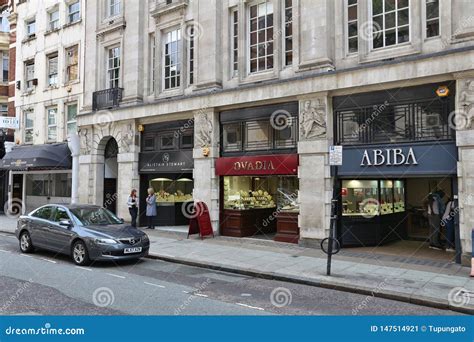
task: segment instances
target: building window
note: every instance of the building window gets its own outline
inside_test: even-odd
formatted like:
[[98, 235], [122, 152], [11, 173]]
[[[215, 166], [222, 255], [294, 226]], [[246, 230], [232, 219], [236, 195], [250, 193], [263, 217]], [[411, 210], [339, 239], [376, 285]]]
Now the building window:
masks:
[[78, 47], [77, 45], [66, 49], [66, 82], [68, 82], [73, 81], [78, 79]]
[[409, 7], [409, 0], [372, 0], [373, 37], [373, 48], [376, 49], [403, 43], [408, 42], [410, 38]]
[[237, 8], [231, 12], [231, 30], [232, 44], [231, 42], [232, 50], [232, 68], [233, 76], [239, 75], [238, 74], [238, 69], [239, 65], [238, 64], [239, 46], [238, 37], [239, 39], [238, 31], [239, 27], [238, 23], [239, 17]]
[[34, 128], [34, 112], [30, 110], [31, 111], [25, 111], [24, 114], [24, 121], [25, 143], [31, 143], [33, 142]]
[[358, 0], [347, 0], [347, 26], [348, 48], [348, 53], [358, 53]]
[[77, 80], [78, 78], [78, 45], [71, 47], [66, 50], [66, 65], [67, 63], [66, 72], [67, 82]]
[[119, 15], [121, 11], [121, 0], [109, 0], [109, 9], [108, 7], [109, 12], [108, 13], [109, 17], [113, 17]]
[[8, 116], [8, 104], [0, 104], [0, 116]]
[[182, 30], [179, 29], [166, 33], [165, 37], [164, 54], [164, 89], [166, 90], [180, 87], [181, 81], [181, 65], [180, 61], [181, 55], [181, 31]]
[[120, 57], [120, 47], [113, 47], [108, 50], [107, 76], [108, 78], [108, 88], [119, 88], [120, 68], [121, 64]]
[[51, 142], [57, 141], [57, 107], [52, 107], [47, 109], [47, 140]]
[[34, 36], [35, 36], [36, 30], [36, 23], [35, 19], [31, 19], [26, 22], [26, 27], [27, 37], [30, 38]]
[[66, 116], [67, 114], [66, 121], [66, 126], [67, 124], [66, 130], [67, 136], [77, 133], [77, 107], [78, 109], [77, 103], [73, 103], [75, 104], [68, 104], [66, 108]]
[[250, 6], [250, 72], [253, 73], [272, 69], [274, 65], [274, 37], [273, 28], [274, 24], [273, 11], [273, 5], [271, 1], [266, 1]]
[[5, 83], [9, 81], [9, 53], [5, 51], [3, 51], [2, 54], [2, 81]]
[[293, 64], [293, 7], [292, 9], [293, 4], [293, 0], [285, 0], [284, 5], [285, 3], [284, 14], [284, 38], [285, 66], [289, 66]]
[[6, 32], [6, 33], [10, 32], [10, 26], [9, 22], [8, 17], [10, 14], [8, 9], [4, 9], [1, 14], [0, 17], [0, 31], [2, 32]]
[[427, 37], [434, 37], [439, 36], [440, 32], [440, 27], [439, 4], [439, 0], [426, 0], [426, 33]]
[[50, 86], [54, 86], [58, 84], [58, 55], [56, 52], [56, 54], [48, 56], [48, 85]]
[[80, 20], [80, 2], [78, 1], [76, 2], [74, 2], [68, 5], [68, 22], [70, 23], [74, 23]]
[[189, 84], [192, 85], [194, 84], [194, 80], [195, 72], [194, 74], [195, 48], [195, 30], [193, 26], [191, 26], [187, 29], [189, 29], [189, 77]]
[[49, 30], [52, 31], [59, 29], [59, 10], [60, 9], [56, 8], [50, 12], [49, 13]]
[[34, 61], [29, 61], [25, 63], [25, 70], [26, 88], [27, 90], [31, 90], [36, 84], [36, 80], [34, 77], [34, 70], [35, 68]]

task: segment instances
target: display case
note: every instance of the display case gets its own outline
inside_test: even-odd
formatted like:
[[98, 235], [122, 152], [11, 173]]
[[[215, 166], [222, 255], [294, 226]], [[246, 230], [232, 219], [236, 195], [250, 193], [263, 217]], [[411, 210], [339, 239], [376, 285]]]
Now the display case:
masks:
[[223, 202], [224, 208], [221, 228], [223, 235], [241, 237], [259, 234], [270, 234], [276, 232], [275, 241], [297, 242], [299, 237], [298, 219], [299, 207], [299, 197], [298, 180], [296, 176], [268, 176], [262, 177], [240, 176], [228, 176], [223, 178]]
[[184, 226], [189, 224], [189, 219], [183, 215], [183, 204], [193, 200], [193, 180], [186, 175], [165, 175], [168, 177], [148, 177], [148, 183], [149, 187], [153, 188], [155, 192], [157, 209], [157, 215], [155, 219], [155, 224], [158, 226]]
[[193, 200], [192, 192], [193, 190], [193, 180], [186, 178], [182, 178], [174, 180], [167, 178], [155, 178], [150, 181], [150, 187], [155, 190], [156, 200], [158, 206], [163, 205], [168, 205], [176, 203], [181, 203]]
[[340, 234], [343, 246], [365, 246], [376, 245], [396, 240], [406, 235], [405, 195], [405, 188], [404, 181], [398, 180], [343, 180], [341, 193], [342, 203], [342, 216]]

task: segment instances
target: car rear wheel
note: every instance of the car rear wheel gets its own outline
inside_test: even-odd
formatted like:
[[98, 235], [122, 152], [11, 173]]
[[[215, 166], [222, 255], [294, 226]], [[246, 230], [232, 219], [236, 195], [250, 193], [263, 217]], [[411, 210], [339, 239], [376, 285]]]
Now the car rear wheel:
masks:
[[19, 243], [20, 249], [22, 253], [32, 253], [34, 250], [33, 244], [32, 244], [30, 235], [27, 231], [23, 231], [20, 236]]
[[81, 266], [82, 266], [86, 265], [90, 263], [90, 261], [87, 249], [85, 243], [82, 241], [77, 241], [73, 244], [72, 251], [72, 258], [75, 264]]

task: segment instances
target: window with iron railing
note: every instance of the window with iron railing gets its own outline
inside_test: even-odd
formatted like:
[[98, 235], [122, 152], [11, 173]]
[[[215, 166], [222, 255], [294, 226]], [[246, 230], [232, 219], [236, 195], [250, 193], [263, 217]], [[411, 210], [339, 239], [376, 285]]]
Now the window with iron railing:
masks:
[[455, 140], [455, 134], [449, 123], [449, 117], [452, 106], [450, 98], [413, 102], [385, 103], [374, 106], [348, 108], [335, 111], [337, 144], [350, 145], [381, 143], [393, 143], [426, 141]]

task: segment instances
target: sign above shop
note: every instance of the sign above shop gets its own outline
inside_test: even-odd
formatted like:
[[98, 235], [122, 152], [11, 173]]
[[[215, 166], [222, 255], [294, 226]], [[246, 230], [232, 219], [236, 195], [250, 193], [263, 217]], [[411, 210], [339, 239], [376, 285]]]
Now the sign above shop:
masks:
[[338, 172], [340, 176], [362, 177], [369, 176], [403, 177], [433, 175], [451, 175], [456, 174], [458, 158], [457, 148], [454, 142], [438, 142], [434, 143], [402, 144], [395, 146], [389, 145], [385, 148], [380, 146], [348, 147], [344, 147], [343, 154], [343, 163]]
[[222, 176], [254, 175], [293, 175], [297, 174], [298, 166], [298, 155], [294, 154], [286, 154], [282, 155], [252, 156], [247, 156], [223, 158], [219, 158], [216, 162], [216, 174]]
[[413, 165], [418, 165], [418, 162], [416, 158], [415, 153], [413, 148], [411, 148], [406, 152], [401, 148], [395, 148], [393, 149], [379, 149], [365, 150], [362, 157], [361, 166], [379, 166], [384, 165], [388, 166]]
[[140, 173], [176, 172], [187, 171], [194, 169], [194, 162], [193, 158], [192, 151], [171, 151], [169, 152], [146, 152], [140, 154]]

